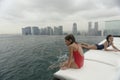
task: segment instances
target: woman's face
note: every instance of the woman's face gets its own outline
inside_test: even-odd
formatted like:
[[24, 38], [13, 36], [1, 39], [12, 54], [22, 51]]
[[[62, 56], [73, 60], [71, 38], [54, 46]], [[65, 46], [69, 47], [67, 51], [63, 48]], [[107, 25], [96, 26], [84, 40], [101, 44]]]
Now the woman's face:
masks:
[[65, 44], [68, 46], [71, 44], [71, 40], [65, 40]]
[[113, 36], [109, 37], [109, 41], [113, 42], [111, 41], [113, 41], [113, 37], [111, 37]]

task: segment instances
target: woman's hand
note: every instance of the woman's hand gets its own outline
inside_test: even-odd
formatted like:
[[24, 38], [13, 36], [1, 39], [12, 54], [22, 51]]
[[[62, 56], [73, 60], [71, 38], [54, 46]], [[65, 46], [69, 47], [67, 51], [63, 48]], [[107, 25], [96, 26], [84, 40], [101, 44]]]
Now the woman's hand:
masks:
[[115, 49], [114, 51], [117, 52], [119, 51]]
[[117, 49], [113, 50], [116, 52], [119, 52], [120, 50], [115, 50]]
[[65, 70], [69, 68], [65, 66], [60, 68], [63, 70]]

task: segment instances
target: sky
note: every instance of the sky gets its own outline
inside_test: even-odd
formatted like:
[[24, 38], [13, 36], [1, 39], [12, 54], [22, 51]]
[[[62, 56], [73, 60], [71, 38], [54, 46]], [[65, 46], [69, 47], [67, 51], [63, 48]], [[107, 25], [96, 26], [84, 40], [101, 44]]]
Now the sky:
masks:
[[21, 28], [28, 26], [39, 26], [39, 28], [43, 28], [49, 26], [50, 26], [53, 28], [54, 26], [58, 26], [62, 25], [64, 31], [71, 31], [73, 23], [76, 22], [78, 26], [78, 30], [82, 31], [83, 30], [87, 30], [88, 28], [88, 22], [90, 21], [94, 22], [98, 21], [100, 26], [99, 25], [99, 29], [103, 29], [104, 28], [103, 21], [107, 20], [120, 19], [120, 0], [0, 0], [0, 34], [20, 34], [21, 32]]

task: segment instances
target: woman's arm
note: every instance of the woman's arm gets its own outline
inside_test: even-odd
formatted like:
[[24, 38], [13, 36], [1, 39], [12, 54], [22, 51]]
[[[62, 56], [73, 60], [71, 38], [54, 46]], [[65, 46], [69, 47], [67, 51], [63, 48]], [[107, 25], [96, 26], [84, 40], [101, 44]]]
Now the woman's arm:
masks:
[[69, 51], [70, 55], [69, 53], [68, 63], [67, 67], [69, 68], [70, 67], [73, 55], [73, 47], [71, 46], [67, 47], [69, 48]]
[[107, 49], [108, 47], [108, 43], [107, 40], [104, 44], [104, 50], [107, 51], [115, 51], [112, 49]]
[[81, 55], [83, 55], [83, 50], [81, 46], [81, 44], [79, 44], [79, 50]]
[[108, 48], [108, 44], [107, 40], [104, 44], [104, 50], [107, 51], [120, 51], [120, 50], [113, 45], [113, 43], [111, 43], [111, 44], [114, 49], [106, 49]]
[[113, 43], [112, 42], [112, 46], [115, 50], [120, 51], [116, 46], [115, 47]]

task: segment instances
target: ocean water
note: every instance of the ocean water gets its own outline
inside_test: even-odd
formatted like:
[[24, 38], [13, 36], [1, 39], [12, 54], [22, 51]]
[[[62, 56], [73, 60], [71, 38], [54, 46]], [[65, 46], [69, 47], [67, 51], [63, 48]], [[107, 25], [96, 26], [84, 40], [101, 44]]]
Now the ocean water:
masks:
[[[58, 68], [50, 68], [50, 66], [57, 65], [61, 62], [67, 58], [68, 52], [67, 46], [65, 45], [64, 40], [64, 36], [30, 36], [12, 35], [0, 35], [0, 80], [53, 80], [53, 73], [54, 73], [60, 69]], [[95, 44], [100, 42], [100, 41], [104, 39], [104, 37], [90, 37], [76, 36], [77, 43], [78, 42], [86, 42], [91, 44]], [[86, 51], [85, 49], [84, 52]]]

